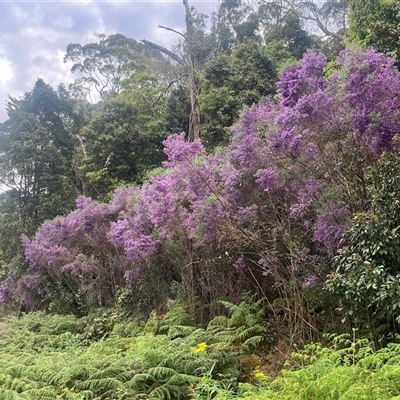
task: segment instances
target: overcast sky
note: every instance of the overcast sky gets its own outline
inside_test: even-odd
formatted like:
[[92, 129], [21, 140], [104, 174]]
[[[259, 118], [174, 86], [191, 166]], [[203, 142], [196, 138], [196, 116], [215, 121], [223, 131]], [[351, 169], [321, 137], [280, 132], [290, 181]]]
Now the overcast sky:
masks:
[[[119, 33], [136, 40], [147, 39], [166, 46], [173, 44], [178, 39], [176, 34], [157, 28], [160, 24], [183, 32], [185, 16], [182, 0], [141, 0], [100, 0], [38, 1], [0, 0], [0, 123], [6, 119], [5, 104], [8, 95], [19, 98], [23, 93], [30, 91], [38, 78], [42, 78], [45, 82], [56, 88], [59, 83], [70, 83], [73, 79], [70, 69], [71, 65], [65, 64], [63, 59], [68, 44], [73, 43], [85, 44], [97, 41], [95, 35], [103, 33], [107, 35]], [[218, 0], [192, 0], [188, 3], [202, 13], [209, 15], [217, 8]]]

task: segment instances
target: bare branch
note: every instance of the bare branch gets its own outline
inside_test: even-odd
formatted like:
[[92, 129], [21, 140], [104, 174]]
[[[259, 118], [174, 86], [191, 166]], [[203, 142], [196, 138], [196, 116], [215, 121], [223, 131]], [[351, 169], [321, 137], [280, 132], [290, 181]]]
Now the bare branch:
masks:
[[[285, 0], [285, 3], [289, 6], [284, 6], [282, 2], [279, 6], [286, 11], [290, 11], [297, 15], [302, 20], [315, 22], [318, 27], [326, 36], [330, 36], [338, 39], [342, 41], [346, 39], [346, 36], [332, 31], [328, 29], [326, 25], [320, 19], [318, 14], [315, 9], [310, 11], [312, 12], [313, 16], [307, 15], [302, 12], [297, 8], [293, 4], [290, 0]], [[264, 4], [277, 4], [274, 2], [263, 0]]]
[[153, 108], [164, 95], [169, 89], [173, 84], [178, 82], [184, 77], [188, 75], [187, 73], [186, 73], [182, 75], [177, 79], [169, 83], [168, 86], [164, 89], [162, 91], [158, 97], [157, 98], [157, 99], [152, 102], [152, 106]]
[[175, 30], [174, 29], [159, 25], [159, 29], [160, 28], [171, 31], [178, 34], [184, 38], [186, 40], [187, 40], [186, 36], [180, 32]]
[[182, 65], [186, 65], [185, 64], [184, 60], [179, 57], [179, 56], [167, 49], [162, 46], [156, 44], [147, 40], [144, 39], [140, 41], [142, 42], [148, 46], [153, 48], [167, 55]]

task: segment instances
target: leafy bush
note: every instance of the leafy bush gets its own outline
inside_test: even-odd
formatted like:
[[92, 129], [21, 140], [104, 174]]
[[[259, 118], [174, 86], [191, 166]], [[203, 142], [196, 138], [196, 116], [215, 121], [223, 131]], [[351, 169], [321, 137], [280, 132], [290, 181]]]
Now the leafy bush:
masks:
[[399, 295], [400, 263], [399, 231], [400, 223], [399, 214], [400, 184], [400, 164], [397, 150], [389, 153], [383, 154], [376, 166], [370, 168], [368, 174], [370, 183], [366, 188], [371, 200], [369, 211], [362, 213], [357, 213], [353, 218], [349, 229], [344, 238], [344, 245], [336, 257], [337, 269], [330, 274], [327, 284], [327, 289], [341, 299], [343, 311], [353, 322], [364, 328], [370, 328], [376, 341], [389, 337], [393, 338], [396, 329], [395, 318], [399, 315], [400, 305]]

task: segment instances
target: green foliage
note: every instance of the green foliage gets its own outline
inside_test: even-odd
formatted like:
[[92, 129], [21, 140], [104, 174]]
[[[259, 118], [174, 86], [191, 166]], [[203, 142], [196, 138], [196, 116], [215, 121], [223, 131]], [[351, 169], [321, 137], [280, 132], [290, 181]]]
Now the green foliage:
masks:
[[100, 310], [95, 314], [91, 314], [87, 316], [80, 319], [79, 324], [79, 330], [82, 332], [79, 334], [79, 338], [82, 342], [82, 343], [87, 345], [91, 343], [99, 340], [108, 336], [112, 330], [115, 322], [116, 316], [111, 310]]
[[70, 87], [76, 97], [95, 101], [96, 97], [104, 98], [114, 96], [121, 92], [122, 88], [122, 82], [132, 74], [136, 72], [141, 72], [144, 68], [143, 64], [145, 49], [144, 45], [122, 35], [118, 34], [107, 36], [99, 34], [97, 43], [90, 43], [83, 46], [77, 43], [73, 43], [69, 44], [64, 58], [64, 62], [70, 61], [74, 63], [70, 71], [78, 75], [78, 77]]
[[400, 6], [397, 1], [389, 0], [365, 0], [362, 3], [356, 0], [350, 0], [350, 25], [349, 32], [351, 40], [355, 43], [374, 48], [378, 51], [388, 53], [395, 58], [399, 63], [400, 57], [400, 26], [399, 22], [400, 14]]
[[275, 68], [270, 58], [263, 49], [253, 41], [247, 41], [246, 43], [238, 44], [231, 55], [220, 53], [207, 63], [205, 68], [201, 94], [199, 98], [202, 115], [204, 120], [202, 131], [203, 143], [209, 147], [214, 148], [219, 145], [226, 144], [229, 138], [229, 128], [237, 121], [241, 112], [244, 108], [258, 103], [260, 99], [275, 92], [275, 83], [277, 76]]
[[253, 297], [249, 296], [242, 301], [238, 306], [226, 301], [218, 301], [231, 312], [230, 318], [225, 318], [218, 316], [211, 320], [208, 326], [210, 330], [215, 330], [215, 337], [222, 338], [227, 343], [231, 343], [241, 347], [243, 353], [247, 353], [257, 348], [264, 339], [265, 328], [264, 323], [265, 309], [263, 305], [264, 300], [262, 299], [255, 301]]
[[85, 143], [82, 165], [80, 167], [81, 173], [85, 176], [84, 180], [90, 184], [92, 197], [102, 197], [111, 192], [117, 187], [129, 183], [141, 183], [146, 173], [161, 164], [164, 157], [161, 151], [163, 136], [157, 132], [161, 132], [161, 122], [157, 122], [151, 115], [145, 113], [142, 106], [127, 95], [121, 95], [110, 100], [103, 102], [93, 114], [89, 124], [80, 132]]
[[[76, 195], [80, 193], [81, 188], [77, 174], [74, 153], [78, 140], [76, 132], [82, 122], [76, 102], [71, 99], [62, 84], [56, 91], [39, 78], [30, 92], [26, 93], [18, 99], [10, 97], [7, 103], [7, 120], [0, 125], [0, 179], [4, 192], [0, 196], [0, 281], [14, 282], [25, 272], [27, 267], [21, 242], [22, 235], [32, 236], [45, 221], [70, 212], [75, 204]], [[17, 290], [13, 290], [7, 300], [16, 308], [20, 306], [20, 298]]]
[[183, 85], [179, 85], [179, 86], [173, 89], [169, 95], [166, 102], [165, 115], [165, 128], [166, 132], [171, 133], [175, 133], [188, 132], [189, 130], [190, 102], [189, 92], [188, 88], [184, 87]]
[[303, 349], [292, 354], [292, 359], [287, 364], [280, 377], [274, 380], [268, 379], [259, 380], [258, 384], [252, 385], [239, 385], [239, 398], [250, 400], [295, 400], [299, 399], [336, 400], [364, 399], [364, 400], [397, 398], [400, 393], [400, 379], [398, 363], [400, 354], [400, 348], [398, 344], [393, 344], [384, 349], [376, 351], [370, 341], [363, 339], [357, 339], [355, 331], [352, 338], [348, 335], [334, 336], [327, 337], [328, 345], [317, 343], [310, 344]]
[[[267, 34], [265, 40], [268, 44], [267, 49], [269, 49], [268, 53], [279, 62], [292, 58], [297, 60], [301, 59], [307, 50], [312, 47], [314, 41], [312, 37], [302, 28], [300, 19], [297, 14], [290, 12], [283, 17], [281, 24], [277, 26]], [[271, 50], [273, 48], [277, 49], [279, 45], [282, 49], [278, 54], [274, 54]], [[285, 53], [281, 52], [284, 48]]]
[[[46, 315], [42, 313], [32, 313], [19, 318], [6, 318], [0, 325], [0, 389], [6, 398], [39, 399], [53, 398], [66, 399], [115, 399], [148, 398], [168, 400], [189, 398], [194, 387], [200, 385], [198, 391], [204, 394], [212, 383], [227, 388], [238, 379], [247, 379], [240, 371], [240, 359], [249, 336], [242, 333], [261, 317], [261, 303], [243, 303], [237, 308], [232, 304], [223, 302], [233, 313], [226, 327], [217, 324], [218, 318], [206, 329], [193, 326], [193, 318], [182, 305], [174, 304], [164, 316], [153, 313], [144, 329], [140, 329], [133, 321], [121, 321], [112, 313], [103, 313], [79, 319], [73, 316]], [[247, 325], [241, 328], [240, 321]], [[226, 341], [232, 335], [232, 340]]]
[[396, 152], [383, 154], [378, 164], [369, 170], [367, 179], [370, 183], [367, 187], [368, 197], [372, 199], [370, 212], [355, 214], [345, 239], [345, 244], [336, 256], [337, 269], [330, 274], [327, 284], [327, 289], [342, 299], [342, 306], [345, 313], [355, 322], [369, 329], [376, 339], [380, 340], [384, 335], [393, 334], [394, 324], [394, 318], [399, 314], [400, 304], [399, 300], [400, 290], [399, 282], [400, 276], [399, 264], [400, 260], [399, 233], [400, 163]]
[[256, 40], [259, 26], [259, 16], [250, 4], [250, 3], [240, 0], [225, 0], [220, 3], [218, 10], [217, 21], [215, 28], [217, 38], [218, 50], [228, 54], [236, 44], [245, 42], [249, 40]]
[[200, 381], [195, 387], [193, 391], [193, 399], [198, 400], [218, 399], [219, 400], [228, 400], [235, 396], [235, 391], [230, 384], [226, 385], [208, 376], [203, 376]]
[[[393, 343], [378, 351], [369, 340], [358, 338], [358, 332], [354, 330], [353, 335], [325, 336], [325, 344], [313, 343], [293, 353], [280, 377], [273, 380], [265, 373], [265, 365], [261, 360], [245, 374], [240, 374], [243, 339], [239, 338], [244, 320], [247, 327], [254, 326], [256, 320], [262, 317], [262, 302], [235, 304], [222, 302], [230, 312], [230, 317], [218, 317], [205, 329], [192, 327], [192, 331], [184, 336], [174, 337], [161, 333], [156, 334], [135, 330], [127, 336], [129, 321], [117, 323], [128, 325], [123, 337], [114, 330], [100, 341], [84, 344], [78, 339], [83, 325], [76, 317], [32, 313], [19, 318], [14, 317], [1, 320], [0, 326], [0, 398], [5, 399], [125, 400], [134, 399], [186, 400], [190, 398], [197, 400], [215, 399], [224, 400], [238, 399], [257, 400], [298, 400], [390, 399], [400, 395], [400, 344]], [[183, 326], [190, 323], [189, 318], [183, 307], [176, 305], [164, 317], [158, 317], [161, 326]], [[220, 335], [224, 330], [236, 338], [236, 343], [224, 341], [230, 335]]]
[[73, 208], [78, 187], [75, 174], [73, 154], [77, 139], [72, 132], [79, 124], [79, 118], [75, 111], [75, 103], [70, 98], [62, 85], [56, 91], [39, 78], [32, 90], [18, 99], [10, 97], [7, 103], [7, 120], [0, 125], [0, 144], [2, 151], [0, 157], [0, 181], [9, 190], [1, 195], [0, 208], [0, 219], [2, 223], [0, 231], [0, 257], [5, 263], [9, 263], [21, 253], [20, 238], [22, 234], [33, 235], [41, 224], [46, 220], [68, 212]]

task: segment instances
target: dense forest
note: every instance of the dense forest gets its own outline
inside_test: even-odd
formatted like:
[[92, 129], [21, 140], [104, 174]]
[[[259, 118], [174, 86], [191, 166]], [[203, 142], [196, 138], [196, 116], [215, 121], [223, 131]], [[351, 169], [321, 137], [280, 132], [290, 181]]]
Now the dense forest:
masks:
[[[170, 50], [147, 40], [137, 41], [119, 34], [98, 36], [97, 43], [67, 45], [65, 60], [73, 63], [74, 84], [54, 88], [39, 78], [31, 91], [18, 98], [8, 98], [6, 122], [0, 124], [0, 182], [6, 189], [0, 196], [0, 305], [0, 341], [11, 356], [1, 364], [0, 393], [10, 399], [233, 399], [292, 399], [295, 391], [303, 399], [384, 399], [400, 396], [398, 333], [400, 313], [400, 109], [400, 4], [394, 0], [328, 0], [324, 2], [223, 0], [214, 15], [202, 15], [183, 0], [186, 32], [177, 32], [176, 45]], [[24, 343], [26, 354], [13, 353], [20, 343]], [[60, 373], [50, 376], [51, 365], [60, 365]], [[284, 378], [274, 379], [285, 365]], [[352, 379], [334, 381], [341, 374]], [[69, 358], [68, 371], [62, 361]]]

